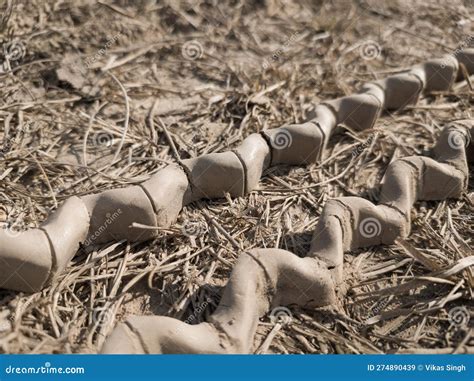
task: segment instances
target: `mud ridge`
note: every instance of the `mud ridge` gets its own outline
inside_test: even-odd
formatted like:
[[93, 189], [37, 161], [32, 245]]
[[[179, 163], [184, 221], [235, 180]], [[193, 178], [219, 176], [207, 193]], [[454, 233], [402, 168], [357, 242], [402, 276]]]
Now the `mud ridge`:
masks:
[[[289, 304], [310, 307], [319, 307], [337, 304], [337, 297], [343, 297], [343, 253], [363, 247], [394, 243], [397, 238], [406, 238], [410, 232], [410, 209], [417, 200], [441, 200], [460, 197], [467, 187], [468, 177], [467, 151], [472, 163], [474, 148], [471, 142], [474, 137], [474, 120], [462, 120], [445, 127], [432, 151], [434, 157], [412, 156], [396, 160], [389, 165], [380, 194], [378, 205], [359, 197], [342, 197], [330, 200], [325, 205], [314, 233], [310, 250], [305, 257], [301, 258], [290, 252], [278, 249], [255, 249], [241, 254], [234, 268], [219, 305], [209, 321], [196, 325], [190, 325], [179, 320], [166, 317], [144, 316], [133, 316], [117, 326], [105, 343], [101, 353], [250, 353], [259, 318], [275, 307]], [[126, 332], [126, 325], [132, 328], [143, 344], [138, 350]]]

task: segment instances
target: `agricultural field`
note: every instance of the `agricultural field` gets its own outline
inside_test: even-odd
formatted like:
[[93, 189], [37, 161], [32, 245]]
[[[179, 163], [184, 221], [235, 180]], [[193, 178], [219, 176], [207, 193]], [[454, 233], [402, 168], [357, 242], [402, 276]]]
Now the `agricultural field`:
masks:
[[473, 353], [474, 201], [472, 162], [474, 158], [474, 2], [470, 0], [327, 1], [323, 0], [187, 0], [104, 0], [24, 1], [1, 1], [0, 41], [0, 353], [217, 353], [290, 354]]

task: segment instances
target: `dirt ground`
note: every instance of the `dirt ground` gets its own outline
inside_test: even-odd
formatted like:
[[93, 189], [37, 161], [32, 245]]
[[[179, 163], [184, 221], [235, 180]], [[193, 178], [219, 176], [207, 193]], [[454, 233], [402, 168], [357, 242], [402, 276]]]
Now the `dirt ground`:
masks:
[[[80, 1], [3, 1], [0, 23], [1, 53], [0, 84], [0, 224], [18, 229], [37, 226], [66, 198], [142, 182], [177, 156], [184, 158], [231, 149], [252, 133], [306, 120], [317, 103], [356, 91], [361, 84], [394, 73], [430, 58], [452, 53], [460, 46], [474, 46], [474, 1], [375, 1], [286, 1], [282, 0], [188, 1]], [[83, 248], [56, 283], [38, 294], [26, 294], [0, 290], [0, 353], [96, 353], [115, 324], [130, 314], [151, 314], [175, 317], [193, 324], [204, 320], [215, 308], [239, 251], [256, 247], [279, 247], [304, 256], [324, 202], [331, 197], [356, 194], [377, 202], [378, 188], [388, 163], [398, 157], [424, 154], [433, 145], [442, 127], [452, 119], [473, 118], [473, 83], [463, 80], [450, 91], [424, 96], [416, 106], [380, 118], [373, 130], [357, 133], [339, 127], [321, 162], [305, 167], [278, 166], [267, 170], [259, 189], [244, 198], [200, 201], [185, 208], [174, 227], [162, 231], [156, 241], [138, 244], [117, 241], [105, 246]], [[276, 323], [271, 314], [261, 319], [254, 347], [256, 353], [463, 353], [474, 350], [473, 299], [474, 275], [471, 268], [447, 278], [439, 274], [474, 252], [474, 193], [471, 182], [463, 199], [438, 202], [420, 202], [413, 208], [413, 232], [407, 240], [391, 246], [374, 247], [345, 254], [348, 292], [340, 306], [315, 310], [284, 306], [285, 324]], [[432, 261], [414, 261], [414, 255]], [[170, 140], [178, 147], [174, 154]]]

